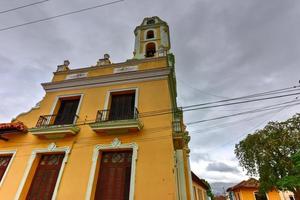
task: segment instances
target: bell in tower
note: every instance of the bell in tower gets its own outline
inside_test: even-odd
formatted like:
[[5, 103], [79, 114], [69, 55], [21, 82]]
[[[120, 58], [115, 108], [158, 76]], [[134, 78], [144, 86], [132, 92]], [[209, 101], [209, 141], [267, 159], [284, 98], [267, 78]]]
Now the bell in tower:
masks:
[[166, 56], [168, 52], [170, 49], [170, 44], [169, 29], [168, 24], [155, 15], [154, 17], [150, 17], [144, 18], [144, 19], [141, 25], [136, 27], [134, 32], [135, 34], [135, 43], [134, 50], [133, 55], [134, 53], [134, 59], [139, 59], [150, 58], [155, 57]]

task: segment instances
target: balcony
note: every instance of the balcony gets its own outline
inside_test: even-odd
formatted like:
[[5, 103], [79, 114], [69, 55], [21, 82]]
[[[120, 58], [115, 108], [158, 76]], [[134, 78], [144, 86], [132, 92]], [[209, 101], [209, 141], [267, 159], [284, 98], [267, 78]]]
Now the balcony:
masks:
[[143, 127], [143, 125], [139, 118], [139, 113], [136, 107], [133, 111], [131, 110], [124, 110], [120, 111], [115, 109], [105, 110], [101, 110], [97, 112], [97, 114], [95, 122], [90, 124], [90, 126], [95, 132], [100, 133], [119, 134], [140, 131]]
[[77, 115], [73, 116], [52, 115], [42, 115], [44, 116], [40, 116], [35, 127], [29, 129], [29, 133], [30, 132], [34, 135], [42, 137], [49, 139], [52, 139], [63, 138], [69, 135], [75, 135], [79, 132], [80, 128], [76, 125], [77, 119], [79, 118]]
[[185, 130], [185, 126], [181, 120], [179, 121], [173, 121], [172, 123], [173, 135], [174, 145], [175, 149], [181, 149], [189, 142], [190, 138], [187, 131]]

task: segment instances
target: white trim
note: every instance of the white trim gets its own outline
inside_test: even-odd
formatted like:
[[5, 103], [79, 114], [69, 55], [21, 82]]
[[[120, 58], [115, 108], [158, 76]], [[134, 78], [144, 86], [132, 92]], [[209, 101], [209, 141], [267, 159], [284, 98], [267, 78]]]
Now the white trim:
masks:
[[186, 193], [187, 195], [186, 180], [184, 167], [183, 150], [176, 150], [176, 170], [178, 178], [178, 183], [179, 199], [182, 200], [186, 200], [187, 198]]
[[3, 174], [2, 178], [0, 182], [0, 187], [2, 187], [3, 181], [4, 183], [5, 177], [6, 177], [9, 170], [11, 166], [13, 160], [17, 151], [15, 150], [0, 150], [0, 156], [3, 155], [12, 155], [12, 156], [6, 169], [4, 174]]
[[111, 144], [100, 144], [95, 146], [94, 149], [92, 158], [92, 162], [89, 179], [86, 194], [85, 200], [90, 200], [92, 193], [93, 183], [95, 179], [96, 168], [99, 156], [99, 151], [111, 150], [118, 149], [128, 149], [128, 148], [132, 149], [132, 157], [131, 172], [130, 185], [129, 200], [134, 200], [135, 179], [136, 167], [137, 156], [138, 146], [136, 143], [130, 143], [122, 144], [120, 140], [116, 137], [112, 142]]
[[191, 200], [194, 200], [195, 198], [193, 193], [192, 184], [192, 179], [191, 175], [190, 162], [189, 155], [188, 153], [186, 157], [187, 161], [188, 179], [190, 187], [189, 189], [191, 194]]
[[[150, 28], [152, 29], [149, 29], [145, 30], [143, 40], [147, 41], [155, 39], [157, 39], [157, 34], [156, 29]], [[150, 32], [152, 30], [154, 33], [154, 37], [152, 38], [147, 38], [147, 34], [149, 30]]]
[[114, 89], [107, 91], [107, 92], [104, 105], [104, 110], [110, 109], [108, 108], [110, 97], [111, 99], [111, 93], [126, 91], [135, 91], [135, 105], [134, 105], [136, 109], [138, 106], [138, 102], [139, 92], [139, 88], [135, 87], [130, 88], [116, 89]]
[[62, 147], [56, 147], [55, 143], [50, 143], [47, 148], [38, 149], [34, 149], [32, 152], [30, 157], [27, 163], [27, 166], [25, 170], [24, 174], [17, 191], [15, 196], [14, 200], [19, 200], [20, 197], [25, 184], [28, 177], [30, 171], [32, 167], [33, 163], [37, 156], [37, 154], [46, 153], [60, 152], [64, 152], [65, 154], [57, 179], [55, 186], [55, 187], [51, 200], [55, 200], [56, 198], [58, 189], [62, 176], [65, 165], [68, 159], [69, 154], [71, 149], [72, 148], [68, 146]]
[[[161, 69], [143, 70], [145, 71], [142, 70], [125, 73], [114, 74], [99, 76], [83, 78], [81, 79], [67, 80], [56, 82], [42, 83], [43, 88], [47, 92], [52, 92], [65, 90], [85, 88], [97, 87], [113, 85], [120, 84], [124, 84], [152, 80], [159, 80], [167, 78], [170, 73], [170, 68], [162, 68], [164, 69], [159, 68]], [[148, 59], [152, 59], [154, 58], [150, 58]]]
[[[53, 115], [54, 113], [54, 111], [56, 107], [59, 100], [59, 99], [69, 97], [75, 97], [79, 96], [80, 98], [78, 106], [76, 112], [77, 117], [79, 114], [82, 101], [84, 94], [82, 93], [78, 93], [80, 94], [76, 94], [60, 95], [56, 96], [54, 103], [53, 103], [51, 108], [50, 115]], [[74, 124], [76, 122], [76, 118], [75, 116], [73, 123]]]

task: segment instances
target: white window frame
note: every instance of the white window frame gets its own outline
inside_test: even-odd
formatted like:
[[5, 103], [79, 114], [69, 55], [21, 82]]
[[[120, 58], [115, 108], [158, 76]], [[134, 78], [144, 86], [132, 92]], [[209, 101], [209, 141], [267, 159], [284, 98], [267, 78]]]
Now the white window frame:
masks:
[[[78, 116], [80, 111], [81, 106], [84, 94], [82, 93], [78, 93], [80, 94], [74, 94], [62, 95], [56, 96], [55, 100], [51, 108], [50, 115], [54, 115], [54, 111], [56, 107], [59, 100], [64, 98], [71, 97], [80, 97], [78, 106], [76, 111], [76, 115]], [[73, 125], [76, 121], [76, 116], [73, 121]], [[48, 123], [51, 121], [49, 120], [47, 123]]]
[[4, 181], [7, 175], [13, 161], [15, 157], [15, 155], [17, 151], [18, 150], [0, 150], [0, 156], [5, 155], [12, 155], [12, 156], [6, 169], [4, 173], [0, 182], [0, 188], [1, 188]]
[[129, 196], [129, 200], [134, 200], [135, 181], [136, 167], [137, 155], [138, 149], [138, 145], [135, 143], [126, 143], [122, 144], [120, 140], [116, 137], [112, 142], [111, 144], [99, 144], [94, 147], [94, 149], [92, 159], [92, 165], [90, 170], [90, 174], [87, 188], [85, 200], [90, 200], [92, 195], [93, 184], [95, 180], [96, 170], [97, 163], [99, 159], [99, 155], [100, 151], [114, 150], [119, 149], [117, 150], [128, 149], [132, 149], [132, 157], [131, 170], [130, 187]]
[[104, 105], [104, 110], [108, 110], [109, 109], [108, 105], [109, 107], [110, 98], [111, 100], [112, 93], [127, 91], [135, 91], [135, 108], [138, 108], [138, 103], [139, 93], [139, 89], [136, 87], [132, 87], [134, 88], [127, 88], [119, 89], [115, 89], [107, 91], [107, 92]]
[[35, 149], [32, 152], [27, 164], [24, 174], [17, 191], [15, 196], [14, 200], [19, 200], [20, 197], [24, 188], [25, 183], [32, 168], [32, 166], [37, 157], [38, 154], [49, 153], [57, 153], [62, 152], [60, 153], [65, 153], [64, 158], [61, 165], [60, 169], [55, 186], [52, 196], [51, 200], [55, 200], [57, 195], [57, 193], [62, 176], [63, 172], [69, 156], [70, 150], [71, 152], [71, 147], [67, 146], [61, 147], [57, 147], [55, 143], [50, 143], [47, 148]]

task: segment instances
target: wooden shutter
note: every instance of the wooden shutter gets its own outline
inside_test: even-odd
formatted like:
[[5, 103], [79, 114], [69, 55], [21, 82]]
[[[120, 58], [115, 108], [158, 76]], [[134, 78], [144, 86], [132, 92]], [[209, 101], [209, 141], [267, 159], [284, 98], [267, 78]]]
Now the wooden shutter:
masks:
[[12, 155], [1, 155], [0, 158], [0, 181], [1, 181], [5, 173], [5, 171], [6, 171], [12, 157]]
[[72, 124], [74, 120], [74, 116], [75, 117], [79, 102], [79, 99], [74, 99], [70, 100], [63, 100], [62, 99], [61, 104], [54, 123], [55, 125]]
[[134, 116], [134, 109], [135, 97], [135, 93], [131, 93], [129, 94], [120, 94], [112, 95], [110, 111], [109, 120], [113, 120], [132, 119]]
[[129, 198], [130, 185], [131, 169], [132, 155], [132, 151], [122, 151], [118, 152], [103, 152], [101, 161], [100, 170], [98, 178], [96, 192], [95, 196], [95, 200], [128, 200]]
[[27, 200], [51, 200], [56, 183], [57, 179], [61, 166], [64, 156], [64, 154], [44, 154], [46, 155], [42, 155], [40, 161], [38, 165], [33, 179], [28, 193], [26, 199]]

